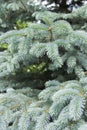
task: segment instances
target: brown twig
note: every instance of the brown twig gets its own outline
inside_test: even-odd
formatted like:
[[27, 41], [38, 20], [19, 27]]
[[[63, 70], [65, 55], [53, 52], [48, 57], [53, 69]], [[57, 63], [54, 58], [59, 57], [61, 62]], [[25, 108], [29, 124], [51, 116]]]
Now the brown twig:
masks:
[[84, 74], [87, 75], [87, 71], [85, 71]]
[[53, 39], [52, 27], [49, 27], [48, 31], [50, 32], [51, 36], [50, 37], [50, 41], [54, 40]]

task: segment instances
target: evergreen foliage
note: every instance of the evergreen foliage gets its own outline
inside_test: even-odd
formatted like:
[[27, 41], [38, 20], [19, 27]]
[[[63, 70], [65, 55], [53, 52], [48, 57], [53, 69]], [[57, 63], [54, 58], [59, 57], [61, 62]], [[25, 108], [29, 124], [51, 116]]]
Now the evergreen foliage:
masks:
[[15, 24], [19, 21], [23, 21], [21, 22], [25, 21], [29, 22], [27, 21], [32, 21], [34, 20], [32, 16], [32, 12], [33, 13], [38, 10], [42, 10], [44, 9], [45, 11], [45, 7], [41, 4], [40, 0], [38, 2], [38, 4], [36, 0], [31, 1], [33, 0], [0, 0], [0, 31], [4, 31], [5, 32], [9, 30], [16, 29], [17, 29], [17, 24]]
[[[5, 46], [4, 50], [0, 50], [0, 112], [0, 130], [83, 130], [87, 128], [87, 76], [86, 78], [87, 63], [86, 59], [87, 55], [87, 38], [86, 25], [84, 29], [82, 24], [80, 23], [78, 27], [75, 30], [75, 26], [73, 18], [77, 20], [80, 15], [79, 19], [86, 21], [87, 5], [84, 6], [69, 14], [59, 14], [44, 10], [34, 12], [32, 16], [37, 22], [29, 22], [26, 28], [21, 29], [17, 30], [12, 30], [7, 32], [0, 35], [0, 45]], [[8, 6], [11, 10], [13, 6], [9, 5]], [[43, 84], [45, 84], [45, 89], [43, 90]], [[69, 79], [71, 81], [65, 81]], [[72, 20], [72, 23], [69, 21]], [[18, 7], [14, 6], [18, 9]], [[82, 31], [81, 26], [83, 29]]]

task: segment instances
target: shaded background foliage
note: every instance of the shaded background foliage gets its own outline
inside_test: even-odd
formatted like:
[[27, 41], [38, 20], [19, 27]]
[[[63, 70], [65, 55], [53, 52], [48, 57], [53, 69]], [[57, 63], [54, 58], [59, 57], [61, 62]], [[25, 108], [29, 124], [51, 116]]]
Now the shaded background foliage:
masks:
[[[76, 8], [78, 8], [78, 7], [83, 5], [86, 1], [87, 0], [47, 0], [48, 4], [49, 4], [55, 3], [54, 11], [59, 12], [57, 11], [62, 12], [70, 12]], [[41, 0], [43, 1], [45, 0]]]

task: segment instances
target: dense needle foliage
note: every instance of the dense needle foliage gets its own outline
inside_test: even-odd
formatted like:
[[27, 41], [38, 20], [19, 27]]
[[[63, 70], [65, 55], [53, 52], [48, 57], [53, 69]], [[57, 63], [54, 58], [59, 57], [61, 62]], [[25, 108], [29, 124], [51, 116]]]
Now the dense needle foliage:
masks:
[[[21, 21], [23, 17], [18, 17], [21, 15], [17, 15], [17, 19], [15, 19], [15, 26], [13, 21], [9, 26], [9, 20], [4, 22], [4, 14], [0, 15], [1, 21], [1, 29], [2, 27], [0, 38], [0, 130], [87, 130], [87, 76], [87, 39], [87, 4], [81, 7], [71, 13], [56, 13], [48, 11], [41, 3], [37, 4], [30, 2], [29, 1], [28, 6], [33, 7], [28, 10], [29, 15], [27, 21], [25, 16], [23, 21]], [[15, 11], [20, 10], [20, 2], [18, 1], [10, 3], [6, 1], [6, 12], [8, 8], [9, 9]], [[22, 1], [23, 9], [28, 9]], [[10, 31], [5, 31], [8, 27]], [[0, 5], [4, 8], [3, 4]], [[31, 20], [29, 22], [29, 16]], [[15, 29], [11, 31], [10, 29]]]

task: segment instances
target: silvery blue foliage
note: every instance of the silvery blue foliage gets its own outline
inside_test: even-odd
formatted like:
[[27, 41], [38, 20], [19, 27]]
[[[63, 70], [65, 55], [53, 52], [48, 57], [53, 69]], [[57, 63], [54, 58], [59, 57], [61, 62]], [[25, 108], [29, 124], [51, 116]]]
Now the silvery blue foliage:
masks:
[[[66, 19], [78, 18], [78, 15], [81, 15], [80, 19], [81, 18], [85, 20], [87, 9], [86, 6], [80, 8], [75, 12], [62, 16], [64, 20], [59, 20], [59, 14], [48, 11], [38, 11], [33, 14], [33, 16], [37, 21], [40, 20], [40, 22], [30, 22], [25, 29], [16, 30], [12, 30], [2, 34], [0, 37], [0, 45], [4, 45], [4, 42], [7, 46], [7, 49], [4, 51], [0, 51], [0, 126], [1, 130], [83, 130], [87, 127], [86, 123], [87, 115], [87, 76], [86, 78], [87, 63], [86, 59], [87, 55], [87, 32], [80, 30], [75, 30], [73, 26]], [[29, 67], [41, 64], [41, 63], [45, 64], [46, 68], [42, 69], [43, 72], [51, 72], [51, 78], [45, 84], [45, 90], [40, 90], [31, 88], [32, 85], [27, 82], [31, 76], [30, 69]], [[68, 75], [71, 74], [79, 80], [72, 80], [61, 83], [59, 79], [61, 76], [66, 79], [65, 75], [66, 76]], [[22, 72], [26, 72], [28, 76], [22, 81], [24, 75], [26, 74]], [[38, 75], [36, 75], [35, 79], [31, 81], [34, 82], [37, 80]], [[12, 9], [11, 2], [8, 8]], [[12, 10], [18, 9], [18, 8], [15, 4], [15, 8]], [[36, 86], [37, 88], [37, 84], [33, 84]], [[86, 13], [82, 16], [84, 12]], [[44, 77], [48, 75], [46, 75], [46, 73]], [[39, 84], [40, 87], [40, 81]]]

